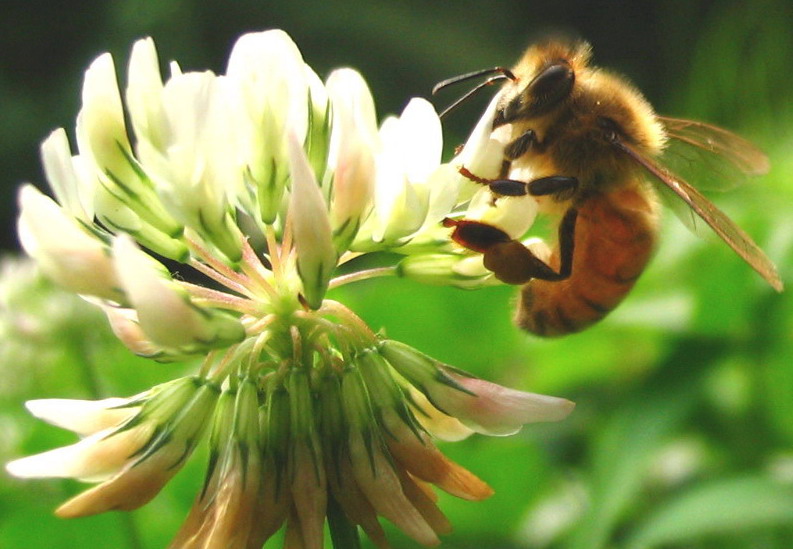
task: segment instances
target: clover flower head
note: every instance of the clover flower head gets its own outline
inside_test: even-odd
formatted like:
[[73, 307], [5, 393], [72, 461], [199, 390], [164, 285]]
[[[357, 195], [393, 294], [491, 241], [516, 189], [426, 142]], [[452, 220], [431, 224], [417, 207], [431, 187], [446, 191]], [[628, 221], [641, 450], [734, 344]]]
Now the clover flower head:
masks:
[[[433, 546], [449, 528], [430, 486], [468, 500], [481, 500], [493, 492], [482, 480], [442, 455], [433, 439], [459, 440], [472, 433], [507, 436], [529, 422], [561, 420], [573, 409], [570, 401], [503, 388], [441, 363], [404, 344], [374, 333], [353, 311], [326, 295], [334, 287], [381, 275], [396, 275], [430, 283], [475, 288], [497, 283], [476, 256], [454, 244], [441, 220], [455, 212], [499, 222], [516, 234], [524, 232], [532, 217], [523, 204], [518, 214], [484, 194], [457, 172], [461, 163], [487, 171], [501, 151], [483, 121], [456, 160], [442, 164], [440, 123], [430, 103], [412, 99], [402, 113], [377, 125], [374, 102], [363, 78], [352, 69], [338, 69], [322, 83], [285, 32], [275, 30], [245, 35], [233, 47], [225, 74], [182, 72], [175, 63], [164, 80], [153, 41], [144, 38], [133, 46], [123, 95], [109, 53], [99, 57], [86, 72], [74, 154], [64, 130], [56, 130], [42, 144], [42, 159], [55, 199], [26, 184], [19, 190], [19, 232], [24, 248], [49, 278], [104, 310], [115, 335], [134, 353], [164, 362], [203, 356], [199, 371], [132, 396], [94, 401], [48, 400], [28, 402], [32, 414], [82, 437], [75, 444], [13, 461], [6, 468], [18, 477], [71, 477], [98, 484], [61, 505], [58, 515], [72, 517], [143, 506], [179, 469], [202, 439], [208, 440], [210, 455], [205, 482], [171, 547], [260, 547], [285, 523], [288, 547], [322, 548], [325, 517], [336, 534], [359, 527], [380, 547], [389, 546], [378, 517], [386, 518], [419, 543]], [[395, 265], [355, 271], [346, 262], [361, 255], [389, 251], [403, 257]]]

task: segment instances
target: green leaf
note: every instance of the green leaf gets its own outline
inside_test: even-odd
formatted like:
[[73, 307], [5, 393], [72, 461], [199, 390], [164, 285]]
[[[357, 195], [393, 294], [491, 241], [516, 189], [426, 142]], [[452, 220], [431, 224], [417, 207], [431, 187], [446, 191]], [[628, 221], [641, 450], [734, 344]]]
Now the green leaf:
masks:
[[793, 487], [781, 484], [763, 476], [749, 476], [740, 478], [720, 480], [706, 485], [697, 485], [666, 504], [645, 520], [625, 546], [629, 549], [642, 549], [664, 545], [685, 543], [706, 536], [720, 535], [724, 536], [752, 529], [785, 524], [790, 525], [793, 520]]
[[569, 545], [570, 549], [592, 549], [606, 546], [613, 530], [639, 492], [648, 467], [657, 451], [684, 419], [691, 409], [700, 390], [704, 368], [693, 365], [691, 357], [696, 355], [696, 350], [714, 358], [720, 354], [719, 345], [709, 349], [703, 340], [682, 341], [675, 352], [660, 369], [658, 374], [647, 379], [631, 400], [617, 410], [593, 445], [591, 472], [591, 504], [572, 535]]

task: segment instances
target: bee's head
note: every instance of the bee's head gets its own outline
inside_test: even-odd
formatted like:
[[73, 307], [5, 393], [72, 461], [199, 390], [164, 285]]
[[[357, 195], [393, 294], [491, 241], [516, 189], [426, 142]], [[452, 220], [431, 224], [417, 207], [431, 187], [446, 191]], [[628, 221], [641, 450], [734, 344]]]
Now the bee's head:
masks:
[[557, 40], [549, 40], [529, 47], [513, 70], [515, 79], [507, 83], [502, 91], [493, 127], [521, 120], [530, 120], [551, 113], [571, 96], [576, 80], [577, 73], [586, 69], [591, 54], [589, 44], [580, 41], [576, 42]]

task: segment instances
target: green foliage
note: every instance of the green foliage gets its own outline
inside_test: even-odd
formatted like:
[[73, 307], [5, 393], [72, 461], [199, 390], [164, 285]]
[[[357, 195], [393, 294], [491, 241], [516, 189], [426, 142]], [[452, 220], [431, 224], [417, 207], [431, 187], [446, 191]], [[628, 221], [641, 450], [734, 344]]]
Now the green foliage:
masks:
[[[692, 237], [673, 216], [666, 216], [659, 252], [627, 302], [599, 325], [581, 334], [544, 342], [518, 332], [509, 322], [513, 289], [497, 288], [468, 292], [392, 280], [367, 281], [337, 294], [375, 328], [449, 363], [501, 383], [576, 400], [578, 409], [563, 423], [528, 428], [515, 437], [500, 439], [477, 437], [442, 450], [493, 485], [497, 494], [481, 504], [440, 497], [456, 531], [444, 539], [444, 548], [606, 548], [788, 548], [793, 542], [793, 295], [775, 293], [717, 239]], [[666, 113], [712, 121], [744, 132], [768, 151], [774, 169], [757, 184], [714, 198], [775, 260], [788, 284], [793, 263], [793, 185], [793, 106], [790, 102], [793, 16], [788, 1], [728, 2], [658, 2], [640, 19], [628, 6], [602, 8], [610, 17], [571, 1], [556, 9], [533, 2], [448, 3], [399, 2], [384, 4], [288, 2], [264, 9], [262, 3], [114, 2], [93, 6], [104, 15], [77, 49], [84, 57], [55, 72], [65, 110], [52, 119], [44, 106], [54, 104], [52, 92], [38, 96], [41, 111], [24, 124], [33, 109], [23, 87], [12, 88], [10, 72], [0, 80], [8, 120], [15, 120], [31, 152], [52, 125], [71, 123], [78, 100], [77, 76], [96, 51], [113, 48], [122, 67], [133, 36], [152, 33], [165, 59], [186, 59], [187, 68], [210, 66], [220, 70], [230, 37], [249, 29], [280, 25], [292, 34], [317, 72], [341, 64], [356, 64], [370, 81], [382, 113], [400, 109], [410, 94], [422, 94], [443, 77], [484, 66], [511, 63], [531, 34], [549, 26], [575, 29], [594, 43], [597, 62], [628, 73]], [[30, 398], [128, 396], [186, 371], [191, 365], [162, 365], [135, 358], [115, 344], [101, 321], [81, 312], [79, 325], [46, 340], [47, 360], [24, 362], [6, 356], [0, 367], [0, 457], [2, 461], [71, 442], [66, 435], [27, 416], [21, 403]], [[53, 518], [52, 509], [83, 486], [51, 480], [19, 481], [0, 471], [0, 547], [164, 547], [179, 526], [201, 484], [206, 461], [200, 452], [151, 504], [133, 514], [134, 528], [118, 514], [69, 521]], [[455, 114], [447, 138], [451, 146], [463, 140], [478, 107]], [[407, 539], [392, 531], [394, 547], [414, 547]], [[634, 45], [650, 57], [629, 56]], [[35, 178], [39, 168], [27, 167], [26, 176]]]

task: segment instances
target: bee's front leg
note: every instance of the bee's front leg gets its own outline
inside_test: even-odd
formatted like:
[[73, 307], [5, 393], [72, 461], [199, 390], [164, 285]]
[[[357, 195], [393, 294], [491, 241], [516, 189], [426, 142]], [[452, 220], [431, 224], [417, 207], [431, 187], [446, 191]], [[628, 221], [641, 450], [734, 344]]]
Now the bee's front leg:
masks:
[[541, 152], [544, 148], [544, 143], [540, 141], [536, 133], [533, 129], [529, 129], [521, 135], [506, 145], [504, 152], [505, 159], [511, 162], [519, 158], [531, 150], [534, 152]]

